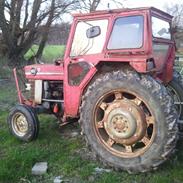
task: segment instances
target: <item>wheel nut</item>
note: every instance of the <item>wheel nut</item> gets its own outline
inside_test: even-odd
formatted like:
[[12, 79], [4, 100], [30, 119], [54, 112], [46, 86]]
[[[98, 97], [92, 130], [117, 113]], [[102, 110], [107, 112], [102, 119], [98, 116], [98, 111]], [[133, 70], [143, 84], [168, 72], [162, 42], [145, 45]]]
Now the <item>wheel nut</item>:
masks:
[[130, 108], [127, 109], [130, 111], [132, 111], [132, 109]]

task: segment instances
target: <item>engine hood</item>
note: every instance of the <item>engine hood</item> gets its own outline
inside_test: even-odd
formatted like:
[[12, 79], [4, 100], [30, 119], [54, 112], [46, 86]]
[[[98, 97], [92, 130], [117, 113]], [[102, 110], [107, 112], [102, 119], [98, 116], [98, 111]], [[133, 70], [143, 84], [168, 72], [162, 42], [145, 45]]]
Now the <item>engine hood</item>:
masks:
[[63, 80], [63, 76], [64, 74], [63, 70], [63, 66], [59, 65], [47, 64], [35, 64], [33, 65], [29, 65], [24, 67], [25, 75], [27, 79], [40, 80]]

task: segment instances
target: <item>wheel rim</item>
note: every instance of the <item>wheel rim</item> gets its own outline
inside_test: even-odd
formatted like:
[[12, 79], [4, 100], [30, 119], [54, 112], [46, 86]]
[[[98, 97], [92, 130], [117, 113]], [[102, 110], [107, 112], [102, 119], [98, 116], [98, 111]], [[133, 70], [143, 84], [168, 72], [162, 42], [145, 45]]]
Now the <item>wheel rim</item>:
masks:
[[171, 96], [174, 102], [176, 110], [178, 114], [179, 119], [181, 117], [182, 105], [183, 104], [179, 104], [182, 102], [178, 93], [177, 92], [171, 85], [167, 85], [167, 90], [168, 88], [169, 93]]
[[13, 131], [17, 134], [15, 135], [22, 136], [23, 136], [27, 133], [28, 129], [28, 123], [26, 117], [21, 113], [17, 113], [13, 115], [12, 120], [12, 125]]
[[145, 102], [133, 93], [131, 93], [118, 89], [120, 90], [115, 90], [105, 94], [99, 99], [95, 106], [94, 111], [94, 123], [93, 127], [95, 132], [98, 139], [108, 151], [117, 156], [128, 158], [135, 157], [140, 155], [144, 153], [151, 145], [154, 139], [155, 133], [155, 120], [148, 106]]

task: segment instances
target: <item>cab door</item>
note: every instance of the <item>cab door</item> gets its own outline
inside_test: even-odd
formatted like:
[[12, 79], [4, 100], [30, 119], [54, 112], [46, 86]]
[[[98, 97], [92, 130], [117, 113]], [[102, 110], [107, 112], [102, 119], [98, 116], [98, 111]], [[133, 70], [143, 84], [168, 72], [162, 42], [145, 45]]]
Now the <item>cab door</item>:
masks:
[[[170, 21], [167, 20], [160, 17], [154, 16], [153, 15], [151, 19], [152, 21], [152, 42], [153, 56], [155, 63], [158, 74], [159, 72], [159, 77], [162, 81], [166, 82], [171, 79], [173, 64], [174, 60], [171, 56], [174, 51], [174, 42], [172, 39], [172, 37], [170, 31]], [[170, 72], [168, 76], [168, 70], [171, 69], [169, 72]]]

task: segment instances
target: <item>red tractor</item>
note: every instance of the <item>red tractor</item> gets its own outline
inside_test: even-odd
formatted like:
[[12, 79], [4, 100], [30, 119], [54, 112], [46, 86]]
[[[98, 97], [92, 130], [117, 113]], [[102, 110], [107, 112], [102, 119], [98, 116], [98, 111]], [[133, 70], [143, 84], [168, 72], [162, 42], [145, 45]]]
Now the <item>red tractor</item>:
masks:
[[[86, 14], [76, 14], [71, 28], [65, 53], [63, 60], [57, 60], [53, 65], [41, 64], [30, 65], [24, 67], [25, 81], [26, 90], [20, 88], [20, 80], [17, 74], [18, 70], [14, 69], [14, 73], [19, 100], [19, 104], [12, 109], [8, 118], [8, 123], [11, 133], [23, 141], [31, 141], [37, 137], [39, 129], [39, 122], [36, 114], [43, 112], [53, 114], [57, 117], [61, 125], [66, 124], [69, 119], [78, 119], [82, 129], [82, 133], [93, 151], [103, 163], [117, 169], [127, 170], [129, 172], [143, 172], [155, 169], [166, 160], [175, 148], [178, 131], [178, 121], [181, 121], [183, 111], [182, 107], [183, 95], [183, 81], [180, 74], [173, 69], [175, 54], [175, 45], [171, 29], [172, 16], [155, 8], [139, 8], [135, 9], [123, 9], [104, 11], [98, 11]], [[26, 97], [26, 92], [30, 94]]]

